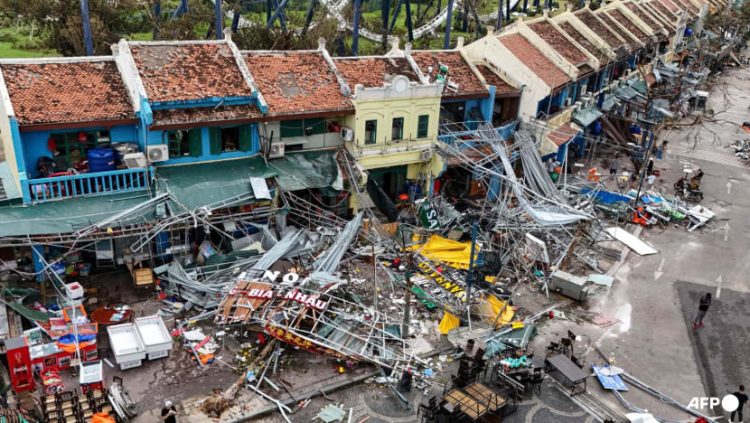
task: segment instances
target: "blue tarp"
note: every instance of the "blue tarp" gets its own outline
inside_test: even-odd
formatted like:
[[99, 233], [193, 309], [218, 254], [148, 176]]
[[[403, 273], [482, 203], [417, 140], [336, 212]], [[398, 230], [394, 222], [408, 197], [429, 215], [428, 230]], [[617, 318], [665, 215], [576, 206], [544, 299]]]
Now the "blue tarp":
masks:
[[598, 203], [605, 204], [613, 204], [617, 202], [630, 202], [631, 198], [617, 193], [605, 191], [601, 190], [594, 193], [591, 188], [584, 187], [581, 191], [581, 194], [585, 195], [589, 195], [590, 197], [594, 197], [594, 201]]

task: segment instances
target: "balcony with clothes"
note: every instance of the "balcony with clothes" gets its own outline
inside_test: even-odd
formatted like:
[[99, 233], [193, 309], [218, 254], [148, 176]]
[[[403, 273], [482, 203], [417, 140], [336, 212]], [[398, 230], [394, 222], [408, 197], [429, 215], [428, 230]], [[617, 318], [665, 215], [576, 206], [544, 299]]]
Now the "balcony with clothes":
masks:
[[135, 128], [130, 126], [91, 129], [68, 131], [48, 131], [24, 133], [23, 139], [26, 164], [26, 178], [21, 178], [21, 187], [24, 204], [40, 203], [71, 198], [149, 190], [153, 172], [138, 143], [127, 141], [135, 138]]

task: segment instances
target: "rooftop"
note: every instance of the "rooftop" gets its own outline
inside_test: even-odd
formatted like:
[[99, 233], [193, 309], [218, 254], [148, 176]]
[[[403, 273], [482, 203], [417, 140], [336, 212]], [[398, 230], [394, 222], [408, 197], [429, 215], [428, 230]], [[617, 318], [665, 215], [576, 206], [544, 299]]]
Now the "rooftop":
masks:
[[46, 63], [0, 64], [17, 120], [20, 125], [67, 123], [79, 123], [134, 119], [134, 112], [125, 87], [114, 61], [110, 60]]
[[247, 96], [251, 96], [252, 92], [241, 72], [230, 47], [225, 43], [207, 43], [131, 43], [130, 48], [150, 101], [155, 102], [164, 102]]
[[448, 79], [457, 85], [457, 90], [453, 91], [446, 85], [443, 95], [444, 97], [475, 96], [486, 96], [488, 91], [482, 82], [477, 76], [470, 64], [466, 62], [459, 51], [413, 51], [412, 56], [423, 74], [428, 77], [430, 81], [434, 81], [439, 73], [440, 66], [444, 65], [448, 67]]
[[560, 54], [570, 63], [577, 66], [588, 61], [588, 56], [571, 42], [554, 26], [546, 20], [542, 20], [528, 25], [531, 29], [553, 48], [556, 52]]
[[[566, 21], [559, 24], [560, 28], [564, 31], [580, 45], [584, 48], [590, 53], [598, 57], [600, 56], [600, 50], [592, 43], [579, 31], [569, 22]], [[606, 65], [606, 60], [600, 60], [600, 66]]]
[[649, 43], [650, 35], [641, 30], [634, 22], [621, 11], [617, 9], [612, 9], [607, 12], [611, 18], [619, 23], [624, 27], [640, 41], [645, 43]]
[[646, 2], [640, 3], [644, 10], [645, 10], [672, 33], [676, 32], [676, 23], [674, 19], [668, 15], [666, 15], [662, 12], [659, 9], [656, 5], [658, 3], [654, 0]]
[[504, 80], [499, 76], [488, 66], [484, 64], [476, 64], [475, 66], [482, 75], [487, 83], [496, 87], [495, 95], [518, 93], [519, 90]]
[[269, 115], [284, 115], [345, 110], [351, 110], [353, 107], [349, 99], [342, 94], [335, 72], [320, 51], [287, 51], [283, 52], [243, 52], [243, 56], [257, 86], [269, 106]]
[[676, 13], [674, 13], [666, 6], [658, 0], [654, 0], [649, 3], [655, 8], [655, 10], [663, 15], [667, 19], [672, 23], [675, 24], [677, 19]]
[[649, 12], [640, 7], [637, 3], [628, 2], [624, 5], [654, 31], [660, 31], [663, 25], [657, 21], [655, 17], [651, 16]]
[[605, 41], [608, 45], [614, 49], [623, 48], [627, 48], [626, 42], [618, 38], [615, 32], [611, 30], [596, 16], [588, 9], [584, 9], [574, 12], [575, 16], [585, 24], [595, 33]]
[[602, 11], [596, 15], [607, 25], [610, 30], [620, 36], [624, 40], [626, 41], [626, 46], [630, 47], [631, 51], [635, 49], [636, 45], [639, 40], [627, 33], [627, 31], [620, 26], [618, 20], [614, 18], [606, 12]]
[[546, 83], [550, 88], [555, 89], [570, 82], [571, 78], [548, 59], [535, 47], [521, 35], [517, 33], [513, 34], [503, 35], [497, 38], [504, 46], [536, 75]]
[[382, 87], [396, 75], [402, 75], [407, 77], [411, 81], [416, 83], [420, 82], [418, 77], [406, 58], [380, 57], [349, 57], [345, 58], [335, 58], [334, 62], [337, 68], [353, 91], [356, 85], [362, 85], [366, 88]]

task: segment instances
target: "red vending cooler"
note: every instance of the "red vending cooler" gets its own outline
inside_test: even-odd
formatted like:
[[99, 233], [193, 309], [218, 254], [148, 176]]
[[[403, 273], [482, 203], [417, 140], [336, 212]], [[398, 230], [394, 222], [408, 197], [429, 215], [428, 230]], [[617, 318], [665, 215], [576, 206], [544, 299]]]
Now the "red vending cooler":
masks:
[[23, 336], [6, 340], [7, 357], [11, 382], [11, 386], [14, 392], [18, 393], [26, 391], [32, 391], [35, 389], [33, 376], [31, 359], [27, 339]]

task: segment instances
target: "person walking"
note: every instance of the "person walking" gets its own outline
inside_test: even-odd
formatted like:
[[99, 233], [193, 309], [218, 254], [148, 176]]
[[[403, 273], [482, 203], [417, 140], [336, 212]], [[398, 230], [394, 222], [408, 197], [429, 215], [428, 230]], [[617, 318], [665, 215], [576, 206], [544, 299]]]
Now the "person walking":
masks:
[[164, 406], [161, 411], [161, 417], [163, 422], [168, 423], [176, 423], [177, 421], [176, 417], [177, 411], [175, 407], [171, 401], [167, 400], [164, 404]]
[[734, 411], [731, 412], [730, 416], [729, 423], [735, 423], [735, 416], [739, 417], [738, 418], [737, 423], [743, 423], [743, 408], [745, 404], [748, 400], [748, 396], [745, 393], [745, 389], [744, 385], [739, 385], [739, 390], [734, 392], [733, 394], [738, 400], [738, 408]]
[[706, 293], [705, 295], [700, 298], [698, 312], [693, 322], [693, 329], [695, 330], [704, 326], [703, 321], [711, 304], [712, 299], [710, 293]]

